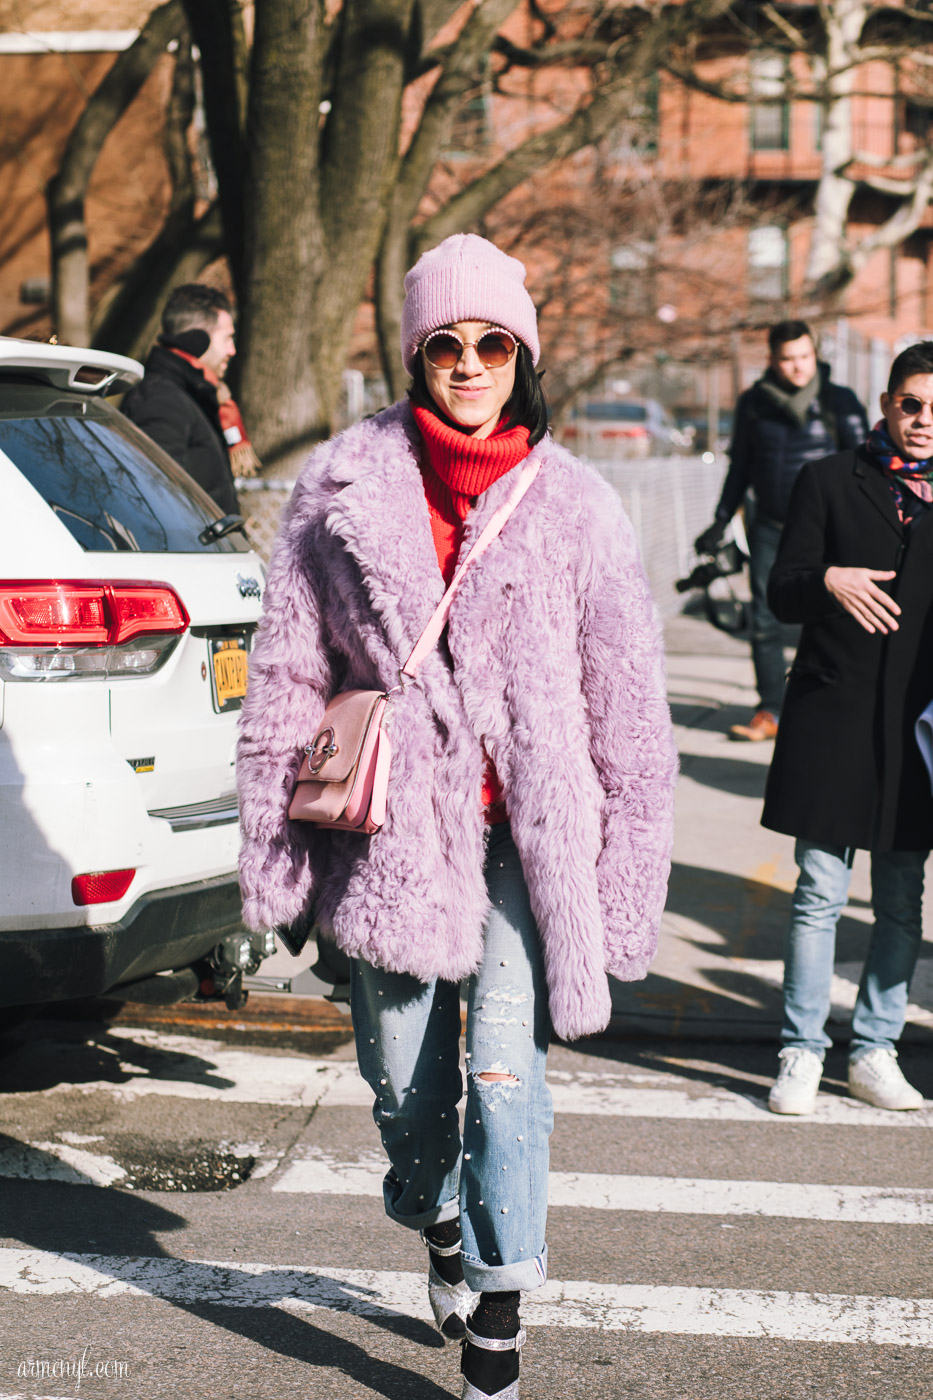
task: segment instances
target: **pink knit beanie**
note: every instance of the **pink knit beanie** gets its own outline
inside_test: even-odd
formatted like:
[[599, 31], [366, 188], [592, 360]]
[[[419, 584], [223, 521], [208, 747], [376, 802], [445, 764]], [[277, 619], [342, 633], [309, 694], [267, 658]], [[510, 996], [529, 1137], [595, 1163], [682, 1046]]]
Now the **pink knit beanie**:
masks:
[[455, 234], [424, 254], [406, 276], [404, 284], [406, 295], [402, 315], [401, 341], [403, 360], [407, 371], [412, 372], [419, 347], [430, 332], [457, 321], [488, 321], [509, 331], [529, 349], [535, 365], [540, 355], [535, 307], [524, 285], [525, 267], [521, 262], [504, 253], [489, 241], [473, 234]]

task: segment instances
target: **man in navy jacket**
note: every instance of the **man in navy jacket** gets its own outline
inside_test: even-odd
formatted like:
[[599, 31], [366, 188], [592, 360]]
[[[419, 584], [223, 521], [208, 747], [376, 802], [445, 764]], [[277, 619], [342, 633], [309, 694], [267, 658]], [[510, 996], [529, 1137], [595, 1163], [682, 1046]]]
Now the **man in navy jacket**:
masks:
[[240, 512], [228, 450], [220, 420], [217, 387], [236, 351], [230, 303], [221, 292], [206, 285], [194, 283], [176, 287], [167, 300], [162, 317], [162, 332], [147, 358], [144, 378], [125, 398], [121, 410], [183, 467], [227, 515]]
[[785, 666], [780, 625], [767, 603], [767, 581], [775, 560], [794, 482], [803, 464], [861, 444], [869, 432], [864, 410], [852, 391], [829, 381], [829, 365], [818, 364], [813, 336], [805, 322], [792, 320], [773, 325], [769, 333], [769, 366], [764, 376], [738, 397], [729, 468], [712, 525], [695, 540], [700, 553], [715, 551], [727, 524], [741, 504], [746, 503], [750, 557], [752, 654], [759, 697], [758, 710], [747, 725], [733, 725], [729, 736], [738, 740], [760, 741], [775, 737], [785, 684]]

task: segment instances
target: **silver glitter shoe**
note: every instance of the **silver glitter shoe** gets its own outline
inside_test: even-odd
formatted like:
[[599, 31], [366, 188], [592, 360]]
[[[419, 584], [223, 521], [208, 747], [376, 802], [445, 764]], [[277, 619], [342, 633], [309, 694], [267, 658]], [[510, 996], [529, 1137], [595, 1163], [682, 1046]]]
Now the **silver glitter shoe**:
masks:
[[429, 1299], [437, 1328], [446, 1342], [460, 1343], [465, 1335], [465, 1320], [477, 1304], [478, 1296], [463, 1279], [455, 1284], [448, 1283], [438, 1274], [430, 1257], [432, 1251], [440, 1257], [453, 1257], [461, 1252], [461, 1240], [450, 1246], [438, 1246], [428, 1241], [422, 1230], [419, 1235], [429, 1251], [429, 1266], [428, 1283]]
[[[521, 1327], [515, 1337], [504, 1339], [490, 1338], [474, 1333], [467, 1322], [464, 1333], [464, 1341], [481, 1349], [499, 1352], [513, 1350], [520, 1353], [526, 1339], [526, 1331]], [[491, 1396], [475, 1387], [464, 1375], [461, 1400], [519, 1400], [519, 1381], [518, 1377], [506, 1387], [496, 1392]]]

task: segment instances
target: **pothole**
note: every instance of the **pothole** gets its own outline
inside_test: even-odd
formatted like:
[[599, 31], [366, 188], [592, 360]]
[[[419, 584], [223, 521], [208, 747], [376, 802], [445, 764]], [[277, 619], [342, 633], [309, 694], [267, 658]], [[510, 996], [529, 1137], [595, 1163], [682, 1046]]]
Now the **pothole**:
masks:
[[248, 1180], [256, 1164], [255, 1156], [237, 1156], [228, 1151], [204, 1148], [185, 1155], [151, 1152], [141, 1161], [122, 1160], [127, 1177], [116, 1183], [120, 1188], [166, 1192], [206, 1192], [232, 1190]]

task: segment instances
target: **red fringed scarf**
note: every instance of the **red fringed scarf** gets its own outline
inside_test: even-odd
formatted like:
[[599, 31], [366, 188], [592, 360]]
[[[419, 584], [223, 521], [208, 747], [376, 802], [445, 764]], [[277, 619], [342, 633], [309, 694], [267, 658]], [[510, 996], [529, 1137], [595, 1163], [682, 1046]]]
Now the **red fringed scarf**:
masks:
[[171, 352], [195, 367], [215, 389], [217, 395], [219, 420], [227, 448], [234, 478], [256, 477], [261, 464], [250, 441], [239, 409], [226, 384], [219, 380], [216, 374], [199, 359], [176, 347], [170, 345]]

